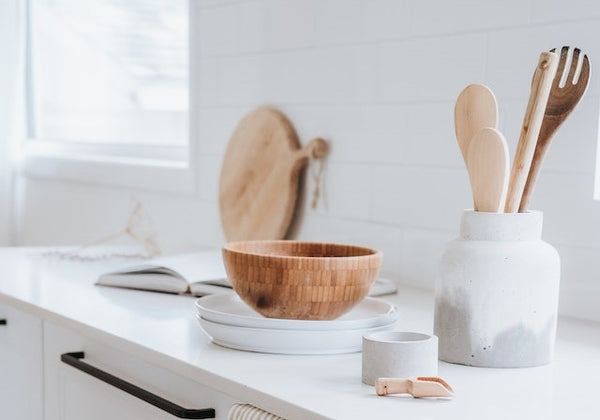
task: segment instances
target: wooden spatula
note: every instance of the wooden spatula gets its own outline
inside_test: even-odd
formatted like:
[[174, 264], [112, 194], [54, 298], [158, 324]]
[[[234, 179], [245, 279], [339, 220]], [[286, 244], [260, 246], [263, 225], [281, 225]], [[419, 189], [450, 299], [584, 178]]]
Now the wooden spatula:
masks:
[[528, 175], [547, 103], [552, 83], [556, 73], [558, 62], [557, 54], [550, 52], [542, 52], [538, 61], [534, 75], [529, 100], [524, 118], [523, 123], [512, 166], [505, 208], [505, 212], [513, 213], [518, 211], [522, 195]]
[[473, 136], [481, 129], [485, 127], [490, 127], [497, 128], [498, 112], [496, 100], [492, 91], [486, 86], [479, 84], [471, 84], [462, 91], [457, 99], [454, 110], [455, 122], [455, 131], [457, 140], [465, 163], [467, 163], [467, 155], [470, 142]]
[[503, 135], [494, 128], [483, 128], [472, 137], [468, 151], [467, 164], [474, 202], [474, 210], [484, 212], [502, 212], [505, 205], [509, 171], [509, 155], [507, 143]]
[[453, 396], [454, 392], [448, 383], [441, 378], [437, 377], [418, 377], [414, 379], [386, 378], [378, 378], [375, 382], [375, 388], [377, 395], [383, 396], [393, 394], [409, 394], [416, 398], [429, 397], [448, 398]]

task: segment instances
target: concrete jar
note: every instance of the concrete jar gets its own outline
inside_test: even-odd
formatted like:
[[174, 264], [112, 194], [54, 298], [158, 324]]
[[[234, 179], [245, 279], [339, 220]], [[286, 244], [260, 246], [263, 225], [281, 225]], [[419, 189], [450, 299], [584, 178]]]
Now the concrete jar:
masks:
[[541, 240], [543, 216], [541, 212], [532, 211], [525, 213], [491, 213], [464, 211], [462, 218], [459, 238], [449, 243], [441, 259], [436, 287], [434, 330], [439, 339], [439, 358], [444, 361], [460, 364], [485, 367], [522, 367], [537, 366], [549, 363], [552, 358], [555, 338], [560, 274], [560, 258], [554, 247]]

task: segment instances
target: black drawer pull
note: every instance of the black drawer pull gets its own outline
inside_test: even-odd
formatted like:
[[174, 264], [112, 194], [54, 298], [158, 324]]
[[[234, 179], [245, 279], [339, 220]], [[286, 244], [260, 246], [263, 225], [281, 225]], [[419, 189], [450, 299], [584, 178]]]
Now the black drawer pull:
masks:
[[7, 325], [7, 320], [5, 319], [0, 319], [0, 325]]
[[61, 361], [102, 381], [128, 393], [173, 415], [179, 418], [194, 419], [206, 419], [215, 418], [215, 410], [211, 408], [201, 409], [188, 409], [180, 406], [159, 396], [121, 379], [95, 367], [83, 361], [84, 356], [84, 352], [70, 352], [61, 355]]

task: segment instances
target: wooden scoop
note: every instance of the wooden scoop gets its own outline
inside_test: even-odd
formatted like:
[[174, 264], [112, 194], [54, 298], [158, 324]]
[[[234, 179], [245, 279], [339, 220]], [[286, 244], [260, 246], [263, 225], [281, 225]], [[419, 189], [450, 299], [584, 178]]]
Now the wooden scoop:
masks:
[[474, 210], [484, 212], [503, 212], [505, 204], [509, 172], [509, 155], [507, 143], [502, 133], [494, 128], [482, 128], [471, 140], [468, 152], [467, 164], [474, 202]]
[[382, 396], [393, 394], [409, 394], [416, 398], [428, 397], [449, 398], [454, 396], [454, 392], [450, 385], [440, 377], [418, 377], [414, 379], [386, 378], [378, 378], [375, 382], [375, 388], [377, 395]]
[[456, 137], [464, 160], [468, 167], [467, 160], [469, 145], [473, 136], [483, 128], [488, 127], [497, 127], [498, 113], [496, 100], [492, 91], [486, 86], [479, 84], [471, 84], [462, 91], [457, 99], [454, 110], [455, 122], [455, 129]]

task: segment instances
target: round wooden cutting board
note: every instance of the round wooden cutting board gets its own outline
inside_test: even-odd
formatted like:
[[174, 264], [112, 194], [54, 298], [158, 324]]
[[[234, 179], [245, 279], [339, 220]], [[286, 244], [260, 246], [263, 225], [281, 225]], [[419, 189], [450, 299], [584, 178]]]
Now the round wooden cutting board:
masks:
[[297, 200], [300, 172], [310, 157], [323, 157], [327, 151], [327, 143], [321, 139], [315, 139], [301, 150], [295, 130], [288, 119], [279, 111], [263, 107], [254, 110], [244, 117], [236, 128], [229, 142], [222, 165], [219, 190], [219, 203], [222, 226], [227, 240], [283, 239], [291, 222]]

